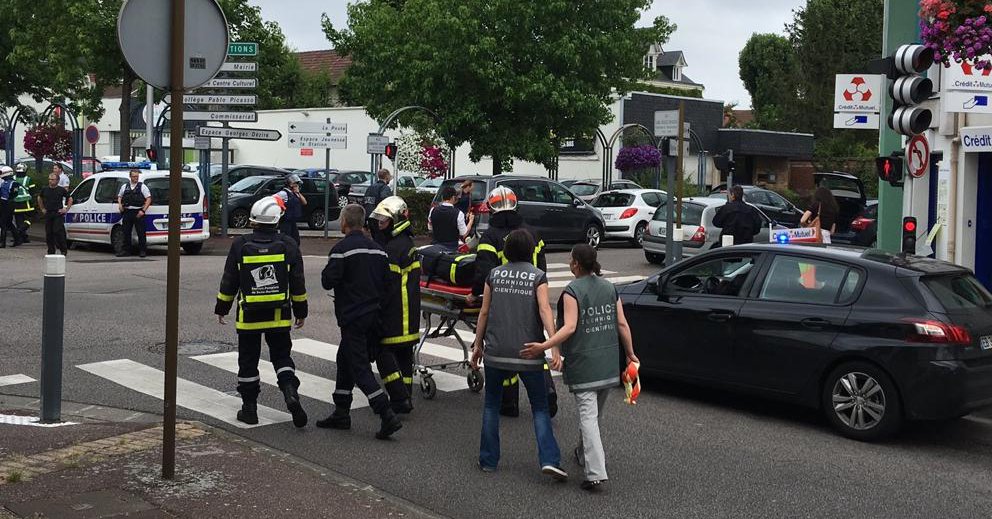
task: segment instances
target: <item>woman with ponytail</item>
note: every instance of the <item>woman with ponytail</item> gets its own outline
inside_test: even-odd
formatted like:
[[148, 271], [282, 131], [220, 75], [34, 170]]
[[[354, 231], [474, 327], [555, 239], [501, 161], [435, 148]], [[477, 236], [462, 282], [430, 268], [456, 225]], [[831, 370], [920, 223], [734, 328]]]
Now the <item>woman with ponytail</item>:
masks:
[[596, 250], [587, 244], [575, 245], [571, 251], [570, 270], [576, 278], [567, 286], [559, 300], [558, 309], [560, 328], [551, 338], [542, 343], [528, 343], [520, 355], [526, 359], [544, 355], [544, 351], [561, 345], [564, 365], [563, 370], [565, 382], [575, 397], [579, 415], [580, 443], [574, 452], [577, 463], [584, 469], [585, 477], [580, 487], [591, 491], [600, 490], [607, 479], [604, 453], [599, 426], [603, 407], [610, 389], [621, 384], [617, 362], [622, 344], [628, 362], [640, 362], [634, 353], [630, 331], [615, 286], [602, 278]]

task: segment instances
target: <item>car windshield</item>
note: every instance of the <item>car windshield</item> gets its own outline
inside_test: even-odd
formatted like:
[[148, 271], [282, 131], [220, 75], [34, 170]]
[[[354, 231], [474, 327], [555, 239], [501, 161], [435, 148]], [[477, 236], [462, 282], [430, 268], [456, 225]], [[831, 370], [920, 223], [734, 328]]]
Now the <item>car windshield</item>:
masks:
[[980, 309], [981, 308], [992, 308], [992, 296], [972, 274], [957, 274], [956, 275], [930, 276], [922, 278], [923, 283], [947, 311]]
[[418, 187], [425, 188], [436, 188], [440, 186], [444, 180], [442, 177], [435, 177], [437, 178], [427, 179], [418, 185]]
[[594, 194], [598, 191], [599, 187], [597, 184], [579, 183], [575, 183], [568, 187], [575, 195], [580, 196], [589, 196]]
[[256, 177], [248, 177], [241, 180], [232, 185], [227, 189], [231, 192], [242, 193], [253, 193], [263, 184], [270, 179], [266, 177], [254, 176]]
[[634, 195], [625, 193], [604, 193], [598, 197], [592, 206], [605, 208], [614, 207], [626, 207], [633, 204]]
[[[696, 204], [683, 202], [682, 207], [682, 216], [681, 221], [683, 225], [693, 225], [697, 226], [701, 225], [702, 219], [702, 215], [706, 206]], [[656, 211], [653, 220], [658, 221], [666, 221], [667, 213], [667, 203], [664, 199]]]

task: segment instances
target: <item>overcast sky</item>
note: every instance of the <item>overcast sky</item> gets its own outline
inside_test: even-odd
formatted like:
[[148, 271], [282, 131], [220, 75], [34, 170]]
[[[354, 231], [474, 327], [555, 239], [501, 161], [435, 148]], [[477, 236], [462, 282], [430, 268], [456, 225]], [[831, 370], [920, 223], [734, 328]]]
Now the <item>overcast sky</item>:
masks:
[[[705, 97], [730, 102], [738, 102], [741, 107], [749, 106], [750, 98], [739, 77], [737, 61], [740, 51], [752, 33], [784, 33], [784, 23], [792, 20], [792, 10], [806, 3], [802, 0], [655, 0], [653, 6], [641, 19], [646, 25], [657, 15], [664, 14], [679, 26], [665, 49], [684, 51], [688, 65], [684, 73], [695, 81], [706, 85]], [[319, 50], [331, 47], [320, 27], [320, 14], [327, 12], [337, 28], [346, 25], [346, 0], [292, 0], [291, 4], [285, 0], [248, 0], [251, 4], [261, 6], [264, 19], [278, 22], [286, 35], [290, 45], [298, 50]]]

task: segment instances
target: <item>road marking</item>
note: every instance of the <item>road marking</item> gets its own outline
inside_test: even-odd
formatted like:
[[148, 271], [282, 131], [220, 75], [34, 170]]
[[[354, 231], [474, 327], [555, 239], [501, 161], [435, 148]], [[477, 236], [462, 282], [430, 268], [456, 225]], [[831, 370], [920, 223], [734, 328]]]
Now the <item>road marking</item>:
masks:
[[23, 374], [14, 374], [16, 375], [0, 376], [0, 386], [4, 386], [22, 384], [33, 382], [36, 380]]
[[[623, 277], [604, 278], [608, 281], [615, 284], [641, 281], [647, 277], [645, 276], [621, 276]], [[568, 280], [561, 281], [550, 281], [548, 284], [549, 288], [562, 288], [567, 286], [572, 281]]]
[[[311, 339], [293, 339], [293, 351], [324, 360], [335, 362], [338, 349], [337, 345]], [[448, 392], [467, 389], [467, 382], [464, 377], [441, 371], [434, 370], [432, 375], [438, 390]], [[445, 359], [459, 361], [463, 360], [463, 356], [458, 350], [438, 345], [425, 344], [423, 353], [434, 356], [446, 355]], [[377, 367], [373, 365], [373, 372], [378, 373]]]
[[547, 266], [548, 269], [552, 269], [556, 268], [561, 269], [563, 268], [566, 269], [570, 268], [570, 265], [566, 263], [548, 263]]
[[[258, 405], [259, 425], [249, 425], [236, 420], [236, 414], [242, 405], [241, 398], [180, 378], [177, 381], [177, 405], [184, 408], [244, 429], [291, 421], [290, 415], [264, 406]], [[161, 400], [164, 399], [164, 372], [129, 359], [114, 360], [78, 365], [77, 368], [125, 387]]]
[[[546, 275], [548, 279], [561, 278], [572, 278], [575, 276], [568, 270], [563, 271], [549, 272], [548, 271]], [[602, 270], [602, 275], [606, 276], [607, 275], [616, 274], [617, 272], [605, 270]]]
[[[327, 403], [331, 403], [331, 395], [335, 387], [334, 380], [312, 375], [306, 372], [296, 371], [296, 376], [300, 381], [299, 394]], [[195, 360], [237, 375], [239, 369], [237, 352], [220, 353], [196, 356], [190, 357]], [[259, 374], [262, 383], [278, 387], [278, 378], [270, 366], [259, 365]], [[368, 401], [360, 391], [355, 391], [352, 408], [360, 408], [368, 406]]]

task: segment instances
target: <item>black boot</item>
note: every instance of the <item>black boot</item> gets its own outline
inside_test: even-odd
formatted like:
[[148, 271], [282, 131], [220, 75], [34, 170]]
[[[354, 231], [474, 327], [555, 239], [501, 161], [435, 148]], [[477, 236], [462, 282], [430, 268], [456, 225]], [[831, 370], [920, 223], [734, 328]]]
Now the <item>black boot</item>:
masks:
[[412, 400], [408, 398], [403, 400], [396, 401], [392, 401], [390, 405], [394, 413], [399, 414], [410, 414], [413, 409]]
[[380, 414], [381, 422], [381, 426], [379, 431], [375, 435], [376, 439], [384, 440], [389, 438], [394, 433], [402, 428], [402, 423], [391, 408], [387, 408]]
[[350, 413], [347, 411], [340, 411], [337, 407], [331, 415], [324, 419], [319, 420], [314, 424], [319, 428], [326, 428], [342, 430], [349, 430], [351, 427], [351, 422]]
[[253, 402], [243, 402], [242, 409], [237, 412], [237, 420], [247, 424], [254, 425], [258, 424], [257, 403]]
[[294, 425], [298, 428], [304, 427], [308, 422], [308, 417], [301, 405], [297, 388], [292, 384], [284, 384], [281, 388], [288, 409], [292, 415]]

